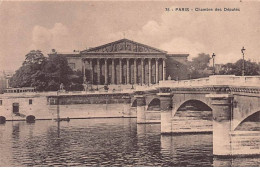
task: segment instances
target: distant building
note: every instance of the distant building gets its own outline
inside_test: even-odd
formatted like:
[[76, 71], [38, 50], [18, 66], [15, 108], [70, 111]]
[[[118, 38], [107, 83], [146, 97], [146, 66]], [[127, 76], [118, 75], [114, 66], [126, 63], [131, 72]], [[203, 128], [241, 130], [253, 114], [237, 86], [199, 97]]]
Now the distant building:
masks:
[[[71, 53], [59, 53], [53, 50], [49, 56], [57, 55], [66, 57], [68, 61], [69, 66], [74, 70], [79, 70], [83, 72], [84, 81], [93, 84], [97, 85], [116, 84], [135, 84], [144, 85], [157, 84], [161, 80], [166, 80], [168, 76], [172, 77], [176, 76], [175, 73], [171, 72], [172, 68], [176, 65], [171, 65], [172, 61], [182, 64], [186, 63], [188, 54], [167, 54], [167, 52], [150, 46], [139, 43], [126, 39], [122, 39], [117, 41], [96, 47], [81, 51], [75, 51]], [[185, 72], [181, 73], [185, 75]]]
[[11, 71], [1, 71], [0, 74], [0, 93], [3, 93], [5, 89], [10, 88], [9, 82], [11, 77], [13, 76], [13, 72]]

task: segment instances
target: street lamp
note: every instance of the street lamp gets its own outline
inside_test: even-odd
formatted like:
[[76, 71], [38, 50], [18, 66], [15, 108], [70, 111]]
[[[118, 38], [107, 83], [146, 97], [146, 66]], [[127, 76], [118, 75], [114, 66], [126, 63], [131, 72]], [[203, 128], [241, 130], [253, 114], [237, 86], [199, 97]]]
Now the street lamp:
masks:
[[245, 76], [245, 65], [244, 54], [245, 49], [246, 50], [243, 46], [241, 50], [241, 51], [243, 55], [243, 59], [242, 72], [242, 76]]
[[176, 65], [178, 73], [177, 77], [176, 78], [177, 81], [179, 81], [179, 65], [177, 63]]
[[212, 56], [213, 62], [213, 75], [215, 75], [215, 56], [216, 56], [213, 52]]

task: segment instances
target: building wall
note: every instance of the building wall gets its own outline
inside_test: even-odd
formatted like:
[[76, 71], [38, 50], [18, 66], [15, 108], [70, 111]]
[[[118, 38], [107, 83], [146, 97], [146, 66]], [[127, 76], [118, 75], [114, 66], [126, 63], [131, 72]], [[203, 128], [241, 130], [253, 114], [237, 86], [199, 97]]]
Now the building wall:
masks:
[[[47, 106], [47, 100], [45, 96], [40, 97], [42, 96], [37, 97], [33, 96], [23, 97], [23, 95], [21, 94], [16, 94], [16, 96], [10, 97], [4, 97], [4, 98], [0, 96], [0, 100], [2, 100], [2, 105], [0, 105], [0, 116], [2, 116], [6, 117], [7, 120], [25, 120], [26, 116], [33, 115], [37, 118], [48, 119], [49, 119], [53, 116], [51, 115], [50, 115], [46, 106]], [[23, 116], [20, 116], [16, 114], [13, 113], [13, 103], [18, 103], [19, 105], [19, 113]], [[32, 104], [29, 104], [29, 100], [31, 99], [32, 100]]]
[[177, 61], [175, 58], [171, 57], [172, 58], [167, 58], [166, 63], [166, 81], [168, 78], [168, 76], [170, 76], [172, 80], [180, 80], [187, 79], [189, 78], [188, 71], [188, 67], [185, 63], [187, 62], [183, 62], [186, 60], [184, 59], [182, 59], [182, 62]]
[[67, 57], [68, 64], [70, 65], [70, 63], [74, 63], [75, 64], [75, 68], [72, 70], [78, 71], [82, 71], [82, 62], [80, 57]]
[[3, 93], [3, 92], [6, 87], [6, 83], [4, 82], [6, 82], [4, 77], [0, 77], [0, 94]]
[[[105, 117], [136, 117], [136, 112], [131, 110], [130, 100], [128, 101], [123, 97], [128, 97], [128, 94], [117, 94], [119, 95], [111, 94], [106, 96], [96, 95], [76, 95], [72, 96], [70, 95], [60, 96], [60, 105], [58, 106], [56, 101], [57, 101], [55, 96], [50, 97], [46, 97], [45, 95], [36, 94], [32, 95], [27, 95], [20, 93], [18, 94], [6, 94], [0, 95], [0, 116], [4, 116], [8, 120], [25, 120], [27, 116], [32, 115], [36, 117], [36, 119], [56, 119], [58, 111], [59, 111], [60, 118], [82, 118]], [[13, 113], [13, 104], [15, 103], [19, 104], [19, 114]], [[32, 104], [29, 103], [29, 100], [32, 100]]]
[[[166, 78], [167, 80], [169, 75], [170, 75], [172, 79], [176, 80], [177, 79], [181, 80], [183, 79], [187, 79], [189, 78], [188, 71], [186, 63], [187, 63], [187, 57], [167, 57], [166, 62]], [[74, 63], [75, 65], [75, 70], [78, 70], [82, 71], [82, 62], [81, 57], [67, 57], [68, 61], [68, 63]], [[115, 71], [116, 77], [115, 75], [115, 80], [118, 85], [119, 81], [119, 62], [115, 60], [115, 67], [116, 67]], [[104, 61], [100, 59], [101, 73], [101, 83], [104, 84]], [[144, 67], [145, 82], [148, 82], [148, 61], [145, 60], [144, 65], [145, 69]], [[152, 77], [151, 78], [153, 83], [155, 80], [155, 62], [153, 59], [151, 65], [152, 70], [151, 73], [152, 73]], [[133, 63], [130, 59], [129, 67], [130, 65], [130, 81], [132, 84], [133, 78]], [[112, 75], [111, 66], [111, 62], [109, 59], [108, 64], [108, 78], [109, 82], [111, 82], [110, 80]], [[123, 71], [122, 70], [123, 79], [122, 77], [122, 82], [126, 82], [124, 80], [124, 76], [126, 73], [126, 63], [123, 59], [122, 65]], [[91, 79], [90, 78], [89, 74], [90, 70], [89, 62], [85, 61], [86, 69], [86, 74], [87, 79]], [[137, 70], [137, 75], [139, 78], [141, 74], [140, 67], [140, 63], [138, 60], [137, 65], [138, 69]], [[94, 78], [97, 74], [96, 62], [93, 59], [94, 74]], [[162, 73], [162, 64], [163, 63], [159, 62], [159, 72]], [[159, 80], [162, 80], [162, 76], [163, 75], [159, 74]], [[134, 57], [138, 58], [138, 55]], [[137, 81], [139, 82], [139, 80], [137, 77]], [[131, 57], [127, 55], [126, 57]], [[144, 57], [146, 56], [141, 56]]]

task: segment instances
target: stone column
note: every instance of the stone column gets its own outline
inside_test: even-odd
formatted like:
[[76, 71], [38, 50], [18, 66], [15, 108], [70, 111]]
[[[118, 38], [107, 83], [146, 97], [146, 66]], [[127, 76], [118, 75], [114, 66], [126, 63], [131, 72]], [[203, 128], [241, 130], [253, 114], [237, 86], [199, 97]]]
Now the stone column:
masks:
[[135, 62], [137, 62], [135, 58], [134, 61], [134, 84], [137, 84], [137, 63]]
[[141, 81], [141, 85], [142, 85], [146, 84], [144, 82], [145, 77], [144, 76], [144, 59], [141, 59], [141, 72], [142, 76], [141, 74], [142, 80]]
[[97, 84], [100, 85], [100, 74], [101, 76], [100, 69], [100, 59], [97, 59]]
[[93, 84], [93, 65], [92, 60], [91, 58], [89, 64], [90, 62], [90, 72], [91, 76], [90, 74], [91, 79], [90, 83], [91, 82], [90, 84]]
[[112, 78], [111, 83], [114, 84], [115, 84], [115, 66], [114, 59], [112, 59]]
[[105, 59], [105, 85], [109, 84], [108, 83], [108, 74], [107, 69], [108, 71], [107, 64], [107, 59]]
[[232, 155], [231, 137], [230, 133], [231, 131], [231, 126], [232, 108], [232, 104], [233, 96], [229, 94], [209, 94], [205, 96], [211, 98], [212, 109], [213, 113], [213, 155], [223, 156], [227, 156]]
[[133, 96], [137, 99], [137, 123], [146, 123], [145, 107], [146, 106], [145, 97], [142, 95], [135, 95], [137, 96]]
[[152, 74], [151, 69], [151, 59], [148, 59], [148, 73], [149, 71], [148, 76], [148, 84], [151, 85], [151, 78]]
[[159, 73], [159, 69], [158, 62], [158, 58], [156, 58], [156, 70], [155, 68], [156, 72], [156, 85], [159, 81], [158, 79], [159, 77], [158, 78]]
[[82, 69], [83, 75], [83, 83], [87, 82], [86, 81], [86, 73], [85, 60], [82, 60], [82, 65], [83, 69], [82, 67], [83, 71]]
[[120, 57], [119, 62], [119, 84], [122, 84], [122, 59]]
[[161, 115], [161, 133], [163, 134], [167, 134], [172, 133], [172, 105], [173, 103], [172, 99], [173, 95], [170, 93], [157, 93], [160, 99]]
[[129, 79], [130, 81], [130, 77], [129, 66], [129, 59], [126, 59], [127, 63], [127, 67], [126, 65], [127, 69], [126, 73], [127, 71], [126, 75], [127, 73], [126, 77], [127, 75], [127, 79], [126, 84], [130, 84]]
[[166, 76], [166, 66], [165, 59], [163, 59], [163, 82], [165, 80]]

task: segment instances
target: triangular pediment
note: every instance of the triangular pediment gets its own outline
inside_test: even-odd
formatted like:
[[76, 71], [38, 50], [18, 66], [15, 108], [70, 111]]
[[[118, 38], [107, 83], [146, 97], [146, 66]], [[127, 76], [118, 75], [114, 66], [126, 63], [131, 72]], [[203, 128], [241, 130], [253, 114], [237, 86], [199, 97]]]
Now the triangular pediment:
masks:
[[82, 51], [81, 53], [119, 53], [129, 52], [130, 53], [166, 53], [166, 51], [160, 50], [150, 46], [139, 43], [126, 39], [123, 39], [113, 42], [100, 46], [86, 50]]

